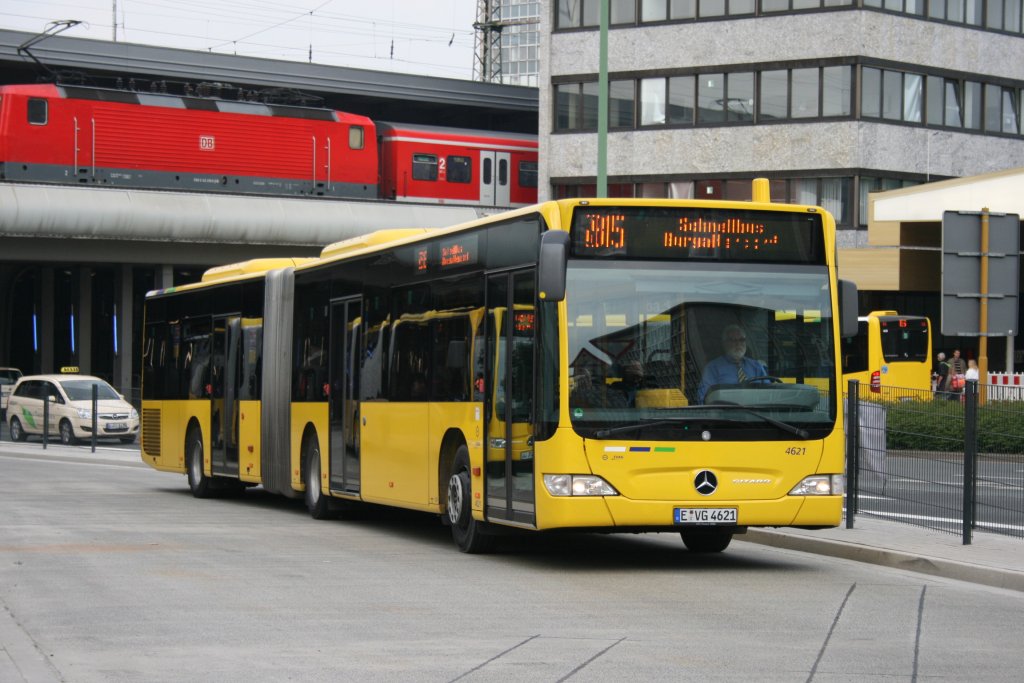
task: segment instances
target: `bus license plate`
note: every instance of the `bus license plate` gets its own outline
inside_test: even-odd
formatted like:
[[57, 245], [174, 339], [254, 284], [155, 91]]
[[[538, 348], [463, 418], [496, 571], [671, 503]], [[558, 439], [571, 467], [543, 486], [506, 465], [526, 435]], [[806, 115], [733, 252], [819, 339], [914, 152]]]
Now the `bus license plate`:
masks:
[[728, 524], [737, 524], [737, 508], [674, 508], [674, 520], [676, 524], [701, 524], [705, 525]]

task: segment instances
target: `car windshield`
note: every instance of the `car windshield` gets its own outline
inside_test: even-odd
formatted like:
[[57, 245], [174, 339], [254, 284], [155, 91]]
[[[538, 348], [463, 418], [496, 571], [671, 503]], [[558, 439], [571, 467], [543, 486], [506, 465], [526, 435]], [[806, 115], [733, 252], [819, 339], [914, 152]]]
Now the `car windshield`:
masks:
[[118, 400], [121, 398], [111, 386], [102, 380], [95, 380], [78, 379], [74, 380], [64, 380], [60, 382], [70, 401], [86, 401], [92, 399], [92, 386], [97, 385], [97, 396], [98, 400]]
[[678, 439], [710, 427], [738, 439], [819, 438], [831, 430], [836, 414], [836, 390], [830, 298], [827, 270], [820, 266], [665, 264], [620, 261], [615, 263], [571, 260], [567, 280], [568, 338], [570, 370], [570, 417], [578, 434], [594, 437]]
[[7, 385], [13, 385], [21, 375], [19, 371], [6, 369], [0, 369], [0, 384]]

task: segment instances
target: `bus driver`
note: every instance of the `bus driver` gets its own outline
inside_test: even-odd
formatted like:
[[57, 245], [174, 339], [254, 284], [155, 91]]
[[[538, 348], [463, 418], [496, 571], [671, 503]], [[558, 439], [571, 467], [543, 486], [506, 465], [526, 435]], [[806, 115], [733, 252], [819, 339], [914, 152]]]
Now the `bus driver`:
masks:
[[767, 377], [767, 371], [760, 362], [746, 357], [747, 339], [745, 331], [738, 324], [730, 324], [724, 328], [722, 335], [723, 354], [706, 364], [698, 392], [698, 400], [702, 404], [709, 388], [719, 384], [740, 384], [763, 377]]

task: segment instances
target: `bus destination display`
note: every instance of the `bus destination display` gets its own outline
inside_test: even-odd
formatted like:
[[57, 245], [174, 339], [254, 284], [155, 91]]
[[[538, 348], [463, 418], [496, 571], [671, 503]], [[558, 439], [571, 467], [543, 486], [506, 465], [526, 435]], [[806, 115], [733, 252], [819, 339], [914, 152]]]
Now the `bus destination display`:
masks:
[[573, 256], [600, 258], [661, 259], [783, 262], [804, 263], [824, 263], [824, 248], [820, 214], [676, 207], [582, 207], [575, 212], [572, 229]]
[[423, 245], [416, 248], [414, 255], [415, 270], [417, 274], [424, 274], [437, 271], [444, 271], [477, 264], [479, 260], [479, 236], [475, 234], [469, 234]]

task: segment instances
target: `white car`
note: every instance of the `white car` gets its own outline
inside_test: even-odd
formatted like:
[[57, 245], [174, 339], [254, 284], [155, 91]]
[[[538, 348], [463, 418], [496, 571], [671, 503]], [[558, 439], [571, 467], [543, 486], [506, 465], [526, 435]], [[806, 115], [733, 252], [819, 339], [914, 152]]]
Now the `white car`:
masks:
[[60, 439], [63, 444], [70, 445], [81, 439], [91, 439], [93, 426], [92, 403], [93, 386], [97, 386], [97, 410], [96, 421], [98, 438], [116, 438], [125, 443], [135, 442], [139, 432], [139, 413], [102, 378], [73, 374], [58, 375], [33, 375], [21, 377], [17, 382], [9, 399], [6, 419], [9, 424], [11, 438], [15, 441], [24, 441], [28, 435], [39, 435], [43, 434], [44, 402], [49, 402], [49, 434]]
[[21, 371], [16, 368], [4, 367], [0, 367], [0, 415], [5, 416], [8, 400], [14, 385], [22, 375]]

